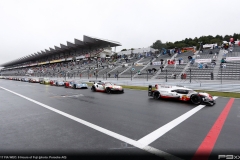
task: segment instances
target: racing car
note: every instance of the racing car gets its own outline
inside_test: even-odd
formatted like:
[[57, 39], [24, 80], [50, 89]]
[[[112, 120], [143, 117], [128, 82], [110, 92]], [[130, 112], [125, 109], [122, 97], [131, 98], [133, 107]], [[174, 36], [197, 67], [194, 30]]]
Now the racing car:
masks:
[[50, 80], [50, 85], [55, 86], [64, 86], [64, 81], [56, 80]]
[[154, 98], [155, 99], [174, 99], [182, 101], [190, 102], [196, 105], [203, 104], [205, 104], [204, 103], [212, 106], [216, 103], [212, 96], [210, 94], [203, 92], [197, 92], [193, 90], [180, 85], [172, 86], [166, 85], [156, 84], [154, 88], [152, 85], [149, 85], [148, 88], [148, 96], [150, 96]]
[[123, 86], [119, 86], [110, 82], [106, 82], [98, 81], [99, 82], [94, 82], [91, 88], [91, 90], [95, 92], [96, 91], [102, 92], [111, 93], [115, 92], [124, 93], [124, 89], [121, 87]]
[[64, 82], [64, 87], [67, 88], [72, 88], [74, 81], [72, 80], [73, 81], [68, 81]]
[[65, 82], [64, 86], [66, 87], [64, 88], [70, 88], [77, 89], [78, 88], [83, 89], [87, 89], [88, 87], [88, 85], [84, 82], [78, 81], [72, 80], [74, 81]]
[[29, 83], [39, 83], [39, 79], [35, 78], [31, 78], [29, 81]]
[[50, 79], [46, 78], [39, 78], [39, 83], [42, 84], [49, 84], [50, 83]]

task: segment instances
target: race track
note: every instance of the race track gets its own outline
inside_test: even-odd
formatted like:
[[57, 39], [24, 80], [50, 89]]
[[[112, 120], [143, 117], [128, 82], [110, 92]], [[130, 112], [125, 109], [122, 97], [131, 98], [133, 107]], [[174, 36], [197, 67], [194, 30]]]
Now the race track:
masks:
[[239, 137], [240, 133], [240, 99], [217, 97], [215, 106], [198, 106], [187, 103], [168, 100], [155, 100], [147, 96], [147, 91], [130, 90], [126, 89], [124, 94], [110, 94], [93, 92], [89, 89], [74, 89], [59, 87], [8, 80], [0, 79], [0, 124], [1, 128], [0, 133], [0, 150], [2, 154], [46, 155], [129, 155], [151, 156], [151, 158], [156, 158], [161, 157], [169, 159], [193, 159], [197, 157], [196, 155], [202, 151], [213, 159], [217, 159], [219, 155], [240, 155], [240, 141]]

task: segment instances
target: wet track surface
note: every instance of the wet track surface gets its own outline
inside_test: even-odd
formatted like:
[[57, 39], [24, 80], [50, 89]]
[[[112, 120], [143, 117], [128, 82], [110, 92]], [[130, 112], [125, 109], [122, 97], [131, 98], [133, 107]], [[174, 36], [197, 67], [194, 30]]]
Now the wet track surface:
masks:
[[[125, 94], [110, 94], [93, 92], [89, 89], [74, 89], [29, 83], [16, 81], [4, 80], [0, 80], [0, 99], [0, 127], [0, 150], [4, 153], [28, 153], [38, 154], [42, 153], [67, 154], [84, 154], [88, 153], [95, 154], [121, 154], [154, 155], [136, 145], [132, 145], [128, 143], [120, 138], [116, 138], [98, 130], [82, 124], [17, 95], [9, 91], [12, 91], [49, 107], [53, 108], [90, 123], [128, 138], [134, 141], [137, 141], [198, 106], [187, 103], [168, 100], [155, 100], [147, 96], [147, 91], [138, 91], [125, 89]], [[216, 103], [213, 107], [205, 106], [194, 114], [152, 142], [146, 145], [180, 158], [185, 159], [192, 159], [194, 155], [203, 141], [230, 100], [230, 98], [217, 97]], [[211, 155], [217, 159], [216, 155], [240, 154], [240, 99], [235, 99], [226, 118], [226, 120], [212, 149]], [[215, 137], [209, 137], [210, 139]]]

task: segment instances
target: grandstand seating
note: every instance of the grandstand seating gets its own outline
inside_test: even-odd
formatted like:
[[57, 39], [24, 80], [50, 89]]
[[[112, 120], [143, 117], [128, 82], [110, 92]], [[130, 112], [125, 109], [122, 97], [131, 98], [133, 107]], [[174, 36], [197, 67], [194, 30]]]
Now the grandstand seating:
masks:
[[[99, 78], [108, 76], [113, 77], [118, 73], [118, 78], [130, 78], [130, 77], [138, 79], [139, 78], [149, 78], [163, 79], [167, 76], [169, 78], [174, 78], [174, 73], [176, 76], [176, 78], [181, 78], [181, 73], [185, 72], [188, 80], [190, 77], [190, 68], [191, 70], [191, 79], [200, 80], [211, 80], [211, 74], [215, 69], [217, 77], [214, 79], [221, 80], [240, 80], [240, 60], [227, 61], [226, 68], [222, 68], [218, 65], [214, 67], [210, 62], [202, 62], [209, 67], [207, 68], [203, 67], [201, 70], [198, 66], [198, 64], [196, 61], [199, 59], [212, 59], [216, 58], [216, 61], [220, 62], [220, 60], [215, 57], [215, 52], [218, 58], [221, 55], [217, 54], [223, 51], [219, 49], [206, 49], [201, 53], [194, 55], [191, 51], [178, 54], [174, 57], [176, 64], [176, 69], [174, 65], [166, 65], [162, 72], [160, 70], [159, 65], [152, 65], [149, 63], [153, 60], [153, 56], [151, 56], [140, 59], [139, 56], [129, 57], [127, 63], [124, 58], [113, 59], [105, 60], [100, 61], [97, 69], [97, 63], [98, 63], [95, 59], [91, 60], [80, 60], [74, 63], [70, 61], [66, 62], [62, 62], [38, 66], [20, 68], [16, 69], [2, 71], [2, 74], [8, 76], [25, 76], [31, 68], [34, 72], [33, 76], [44, 77], [44, 76], [55, 77], [64, 77], [67, 72], [67, 76], [85, 77], [96, 77], [96, 73]], [[224, 58], [233, 57], [240, 57], [240, 47], [236, 46], [233, 51], [223, 55]], [[173, 58], [166, 54], [167, 55], [161, 55], [152, 62], [158, 62], [162, 59], [167, 63], [167, 60]], [[189, 63], [188, 56], [195, 56], [195, 63], [191, 65], [187, 64]], [[147, 70], [155, 68], [157, 71], [147, 72]], [[178, 59], [182, 59], [184, 61], [179, 65]], [[39, 62], [44, 61], [46, 60], [39, 60]], [[139, 75], [138, 76], [138, 71], [141, 71]], [[135, 65], [139, 62], [139, 66]], [[131, 71], [133, 67], [135, 70]], [[212, 52], [212, 54], [208, 53]]]
[[[240, 80], [240, 60], [236, 60], [234, 61], [227, 61], [227, 63], [225, 63], [226, 67], [224, 68], [219, 67], [217, 79], [219, 80], [223, 79], [221, 80]], [[227, 51], [229, 52], [226, 54], [225, 54], [224, 58], [233, 57], [239, 57], [240, 59], [240, 47], [236, 46], [236, 48], [235, 46], [232, 52]]]

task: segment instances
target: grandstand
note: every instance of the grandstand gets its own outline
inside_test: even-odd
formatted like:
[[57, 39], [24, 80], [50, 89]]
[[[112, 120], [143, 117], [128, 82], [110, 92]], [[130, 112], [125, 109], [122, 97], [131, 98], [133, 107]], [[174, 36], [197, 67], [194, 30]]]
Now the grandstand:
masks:
[[55, 46], [54, 45], [55, 49], [52, 48], [46, 49], [43, 51], [32, 54], [6, 63], [1, 65], [0, 66], [4, 67], [2, 70], [2, 74], [6, 76], [10, 75], [19, 76], [25, 76], [30, 68], [35, 72], [31, 76], [56, 76], [73, 75], [84, 72], [88, 68], [99, 67], [98, 63], [103, 59], [108, 59], [112, 54], [111, 47], [121, 46], [122, 45], [118, 42], [87, 36], [83, 35], [83, 41], [75, 39], [75, 43], [67, 42], [67, 45], [60, 44], [60, 47]]
[[[174, 61], [174, 64], [168, 64], [164, 67], [163, 71], [156, 75], [157, 80], [158, 79], [162, 79], [166, 78], [166, 76], [173, 79], [175, 74], [177, 79], [179, 77], [180, 77], [181, 72], [183, 71], [186, 66], [188, 62], [188, 56], [192, 56], [195, 54], [191, 51], [187, 51], [189, 52], [180, 53], [182, 54], [177, 54], [170, 58]], [[180, 59], [180, 63], [179, 65], [179, 61]]]
[[226, 62], [224, 67], [219, 66], [217, 78], [219, 80], [240, 80], [240, 47], [238, 46], [234, 47], [231, 53], [229, 50], [227, 52], [223, 53], [223, 58], [226, 58]]
[[[221, 49], [217, 48], [213, 49], [205, 49], [201, 52], [188, 51], [181, 53], [172, 53], [168, 54], [160, 53], [149, 48], [148, 53], [145, 49], [141, 54], [140, 50], [123, 51], [118, 56], [116, 52], [111, 51], [111, 47], [116, 47], [122, 45], [118, 42], [117, 42], [95, 38], [88, 36], [83, 36], [83, 42], [75, 38], [74, 43], [67, 42], [67, 45], [60, 44], [60, 47], [51, 48], [14, 60], [1, 65], [3, 68], [0, 73], [4, 76], [25, 76], [29, 75], [39, 77], [63, 77], [98, 78], [121, 78], [150, 79], [165, 79], [166, 77], [172, 79], [179, 79], [206, 80], [240, 80], [240, 47], [236, 46], [230, 50]], [[221, 62], [223, 58], [227, 59], [224, 66]], [[190, 63], [189, 55], [193, 58], [194, 62]], [[186, 77], [182, 77], [184, 73]]]

